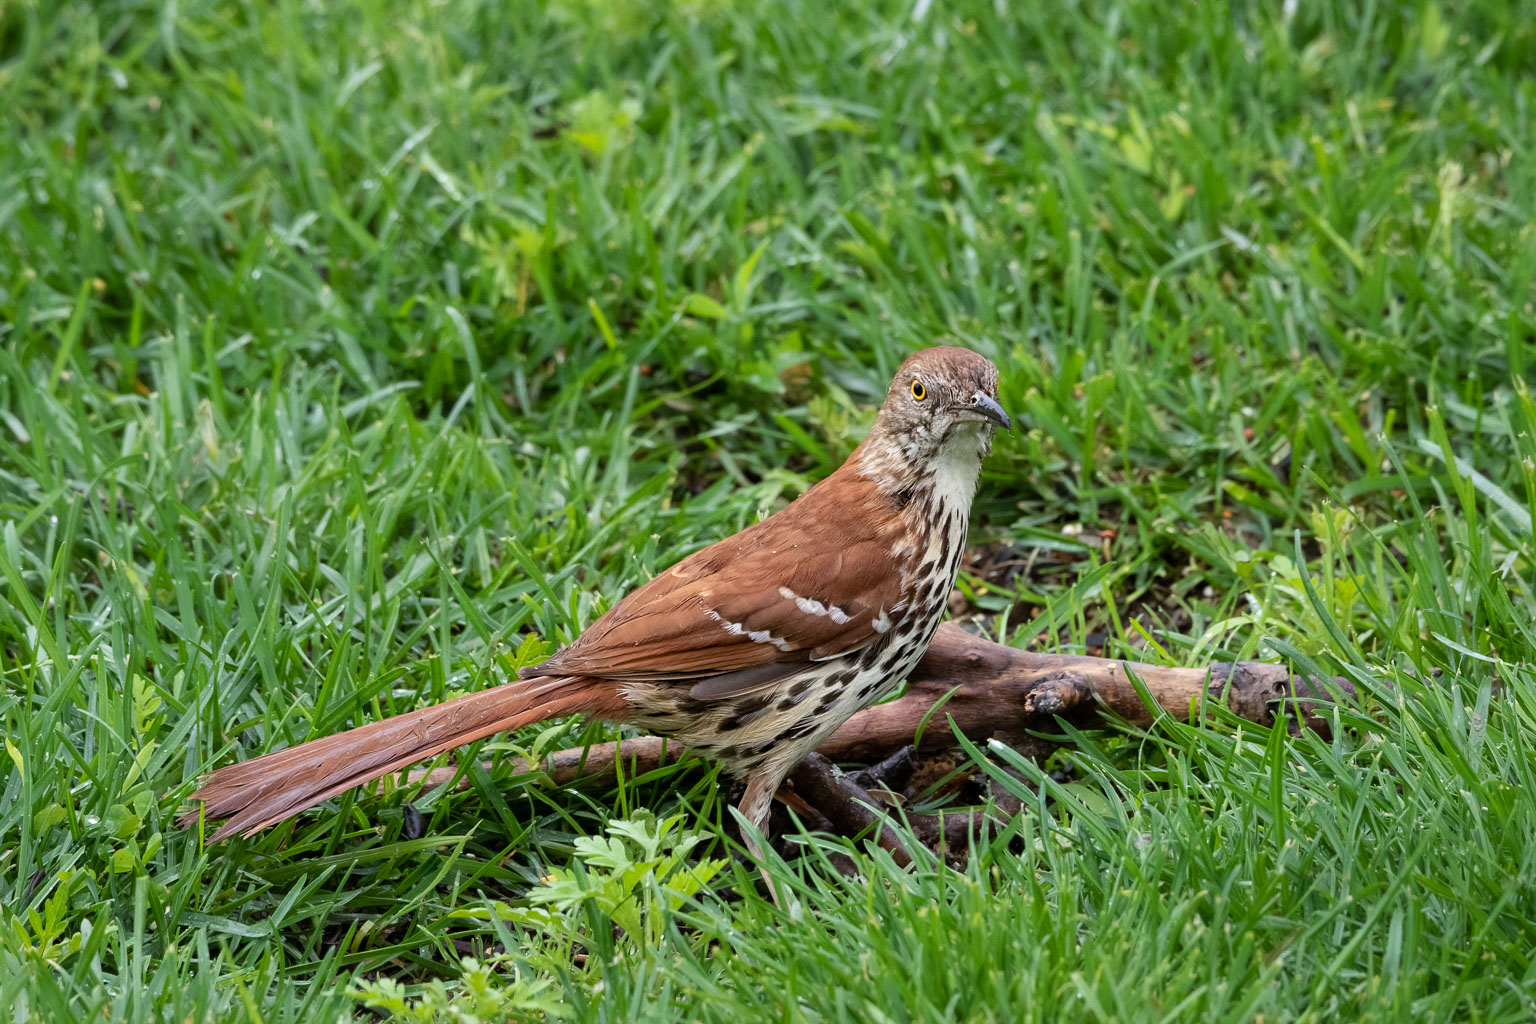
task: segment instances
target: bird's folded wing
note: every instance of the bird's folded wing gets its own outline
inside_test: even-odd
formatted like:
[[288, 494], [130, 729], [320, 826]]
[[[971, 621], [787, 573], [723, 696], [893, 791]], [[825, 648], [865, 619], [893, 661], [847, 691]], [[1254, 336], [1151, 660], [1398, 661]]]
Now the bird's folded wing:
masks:
[[891, 615], [902, 608], [901, 570], [894, 562], [890, 536], [849, 537], [836, 531], [796, 529], [795, 516], [780, 524], [774, 517], [687, 558], [626, 597], [569, 646], [535, 669], [538, 674], [583, 676], [621, 681], [696, 680], [690, 694], [699, 700], [722, 697], [767, 685], [811, 662], [836, 658], [866, 647], [889, 628]]

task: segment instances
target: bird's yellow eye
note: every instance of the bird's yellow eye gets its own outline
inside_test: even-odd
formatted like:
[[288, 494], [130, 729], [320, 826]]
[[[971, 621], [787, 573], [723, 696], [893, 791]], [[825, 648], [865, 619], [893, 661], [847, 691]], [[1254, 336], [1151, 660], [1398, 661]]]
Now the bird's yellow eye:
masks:
[[917, 401], [921, 402], [927, 397], [926, 387], [918, 380], [914, 379], [911, 384], [911, 393], [913, 398]]

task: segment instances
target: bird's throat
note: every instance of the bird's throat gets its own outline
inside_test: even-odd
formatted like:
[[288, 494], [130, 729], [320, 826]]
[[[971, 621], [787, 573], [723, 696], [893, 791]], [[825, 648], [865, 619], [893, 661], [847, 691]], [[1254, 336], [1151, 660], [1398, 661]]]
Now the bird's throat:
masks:
[[980, 426], [967, 424], [954, 428], [937, 446], [917, 453], [893, 437], [870, 438], [850, 460], [856, 473], [872, 481], [878, 490], [909, 517], [916, 515], [931, 520], [940, 514], [965, 522], [977, 487], [982, 461], [990, 448], [990, 431]]
[[990, 447], [990, 438], [977, 428], [961, 428], [953, 431], [940, 447], [930, 463], [928, 476], [936, 505], [948, 509], [957, 509], [963, 517], [968, 518], [970, 506], [976, 490], [983, 459]]

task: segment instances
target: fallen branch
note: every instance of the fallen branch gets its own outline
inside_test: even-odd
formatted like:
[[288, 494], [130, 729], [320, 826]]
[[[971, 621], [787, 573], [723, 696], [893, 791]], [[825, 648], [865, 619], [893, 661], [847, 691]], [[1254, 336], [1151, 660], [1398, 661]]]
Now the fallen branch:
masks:
[[835, 761], [868, 763], [880, 760], [910, 741], [933, 705], [958, 687], [924, 732], [918, 753], [929, 753], [953, 747], [956, 741], [944, 718], [952, 717], [961, 731], [976, 742], [996, 738], [1034, 753], [1043, 741], [1033, 734], [1054, 731], [1057, 716], [1084, 726], [1113, 716], [1145, 727], [1154, 717], [1131, 680], [1133, 672], [1162, 711], [1182, 722], [1199, 715], [1207, 702], [1222, 702], [1237, 716], [1270, 727], [1277, 713], [1285, 708], [1293, 724], [1327, 736], [1329, 723], [1316, 712], [1336, 695], [1354, 699], [1354, 688], [1341, 678], [1319, 682], [1293, 675], [1284, 666], [1253, 662], [1219, 663], [1206, 668], [1169, 667], [1082, 656], [1032, 653], [987, 641], [946, 622], [909, 679], [906, 693], [900, 699], [866, 709], [848, 720], [818, 750]]
[[[999, 740], [1039, 758], [1059, 745], [1038, 735], [1057, 731], [1057, 717], [1088, 727], [1112, 717], [1148, 726], [1154, 717], [1131, 680], [1133, 672], [1162, 711], [1182, 722], [1200, 714], [1208, 702], [1222, 703], [1239, 717], [1270, 727], [1283, 708], [1293, 729], [1306, 728], [1327, 736], [1329, 723], [1316, 712], [1336, 696], [1352, 701], [1357, 694], [1347, 681], [1332, 678], [1325, 683], [1293, 675], [1284, 666], [1252, 662], [1220, 663], [1204, 668], [1169, 667], [1082, 656], [1032, 653], [984, 640], [946, 622], [909, 679], [907, 691], [900, 699], [866, 709], [849, 719], [818, 750], [831, 761], [872, 764], [907, 757], [906, 763], [885, 765], [882, 774], [859, 781], [900, 790], [915, 769], [910, 756], [902, 754], [935, 704], [956, 690], [933, 716], [917, 750], [919, 758], [953, 749], [955, 741], [947, 716], [973, 741]], [[647, 736], [554, 753], [539, 766], [558, 785], [613, 785], [622, 773], [628, 779], [677, 761], [682, 751], [675, 741]], [[411, 774], [429, 788], [451, 782], [458, 770], [450, 767]], [[882, 777], [896, 771], [905, 773], [899, 783]], [[533, 770], [525, 761], [518, 770]]]
[[[910, 864], [912, 855], [893, 831], [881, 827], [885, 822], [880, 810], [883, 802], [869, 788], [877, 784], [890, 787], [888, 792], [894, 793], [914, 771], [913, 748], [907, 745], [872, 769], [844, 775], [823, 755], [815, 752], [793, 770], [789, 778], [793, 794], [824, 820], [823, 830], [851, 837], [872, 832], [877, 844], [891, 853], [897, 865]], [[940, 814], [906, 813], [902, 816], [916, 838], [958, 867], [969, 850], [969, 839], [990, 825], [1000, 828], [1007, 818], [984, 809], [973, 811], [948, 811]]]
[[890, 851], [899, 865], [910, 864], [910, 854], [891, 830], [879, 828], [882, 818], [878, 812], [879, 802], [850, 776], [843, 775], [824, 755], [813, 753], [791, 771], [790, 780], [795, 792], [826, 817], [840, 833], [851, 835], [873, 832], [878, 845]]

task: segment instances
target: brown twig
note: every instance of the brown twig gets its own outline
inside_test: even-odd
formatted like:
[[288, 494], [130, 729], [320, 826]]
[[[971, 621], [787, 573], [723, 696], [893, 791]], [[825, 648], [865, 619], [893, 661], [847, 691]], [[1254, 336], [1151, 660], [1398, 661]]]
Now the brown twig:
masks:
[[828, 819], [840, 834], [854, 836], [872, 832], [878, 845], [890, 852], [897, 863], [904, 866], [910, 862], [911, 856], [891, 830], [880, 828], [882, 818], [878, 811], [879, 804], [872, 795], [849, 776], [842, 773], [823, 754], [812, 753], [791, 772], [789, 779], [797, 795], [802, 797]]
[[1145, 726], [1155, 717], [1136, 690], [1131, 673], [1138, 677], [1159, 710], [1183, 722], [1197, 716], [1208, 702], [1222, 702], [1238, 716], [1269, 727], [1283, 708], [1295, 732], [1297, 725], [1327, 735], [1329, 722], [1316, 712], [1333, 697], [1329, 688], [1348, 701], [1356, 697], [1353, 686], [1341, 679], [1318, 681], [1292, 675], [1284, 666], [1255, 662], [1219, 663], [1206, 668], [1169, 667], [1082, 656], [1030, 653], [972, 636], [955, 624], [945, 623], [909, 679], [904, 697], [866, 709], [850, 719], [818, 749], [835, 761], [873, 763], [910, 740], [934, 704], [958, 687], [923, 734], [920, 754], [953, 747], [955, 740], [944, 719], [951, 716], [962, 732], [975, 741], [997, 738], [1033, 752], [1040, 742], [1035, 733], [1054, 730], [1057, 716], [1085, 725], [1110, 716]]

